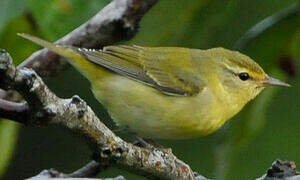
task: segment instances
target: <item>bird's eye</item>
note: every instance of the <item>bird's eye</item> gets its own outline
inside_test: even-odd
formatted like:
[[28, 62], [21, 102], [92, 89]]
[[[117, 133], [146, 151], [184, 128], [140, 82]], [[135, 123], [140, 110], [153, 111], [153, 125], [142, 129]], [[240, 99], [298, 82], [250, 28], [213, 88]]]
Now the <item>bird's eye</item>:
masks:
[[239, 78], [243, 81], [245, 81], [249, 79], [250, 77], [248, 73], [246, 72], [242, 72], [238, 74]]

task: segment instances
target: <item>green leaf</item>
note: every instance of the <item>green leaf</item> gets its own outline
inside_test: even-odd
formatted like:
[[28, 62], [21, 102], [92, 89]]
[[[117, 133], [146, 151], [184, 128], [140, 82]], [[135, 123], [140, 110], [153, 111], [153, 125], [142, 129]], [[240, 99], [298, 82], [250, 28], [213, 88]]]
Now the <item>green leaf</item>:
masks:
[[38, 26], [39, 30], [46, 39], [54, 41], [63, 36], [77, 27], [89, 19], [105, 6], [110, 1], [88, 0], [90, 1], [82, 0], [26, 0], [28, 8], [32, 13], [35, 20]]
[[24, 12], [25, 7], [25, 3], [24, 0], [1, 0], [0, 3], [0, 33], [2, 29], [11, 19], [12, 19], [20, 15]]
[[245, 0], [231, 0], [227, 1], [221, 0], [205, 0], [175, 1], [165, 0], [160, 2], [143, 18], [140, 31], [134, 39], [130, 43], [145, 46], [179, 46], [204, 49], [215, 47], [220, 47], [232, 48], [234, 44], [239, 38], [242, 35], [255, 24], [270, 15], [297, 1], [294, 0], [277, 1], [271, 0], [264, 0], [264, 2], [257, 0], [253, 1]]
[[4, 120], [0, 120], [0, 147], [1, 151], [0, 156], [0, 177], [2, 176], [8, 166], [9, 163], [14, 151], [18, 137], [18, 132], [19, 128], [18, 124], [15, 123], [10, 121]]
[[36, 34], [34, 27], [32, 25], [29, 20], [27, 16], [23, 15], [12, 20], [4, 27], [2, 32], [0, 34], [0, 48], [5, 49], [9, 52], [13, 59], [15, 64], [18, 64], [25, 60], [30, 54], [39, 48], [39, 47], [29, 42], [18, 36], [17, 37], [17, 33], [24, 32], [22, 33]]

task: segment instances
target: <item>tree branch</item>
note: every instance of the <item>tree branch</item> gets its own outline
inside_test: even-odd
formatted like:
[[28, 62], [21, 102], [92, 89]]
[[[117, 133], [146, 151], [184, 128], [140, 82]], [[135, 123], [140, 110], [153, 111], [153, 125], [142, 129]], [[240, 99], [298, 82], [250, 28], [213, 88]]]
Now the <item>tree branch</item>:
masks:
[[74, 178], [77, 177], [75, 178], [82, 177], [92, 177], [98, 174], [99, 171], [101, 171], [107, 167], [102, 167], [104, 166], [100, 163], [93, 160], [94, 161], [92, 161], [83, 167], [74, 172], [69, 174], [65, 174], [64, 177], [70, 177]]
[[28, 180], [45, 180], [49, 179], [60, 180], [124, 180], [126, 179], [122, 176], [118, 176], [114, 178], [84, 178], [72, 177], [68, 177], [64, 176], [64, 174], [57, 171], [58, 170], [52, 169], [48, 169], [50, 170], [43, 170], [42, 172], [35, 176], [27, 179]]
[[[141, 19], [158, 0], [114, 0], [88, 21], [83, 24], [76, 29], [60, 39], [56, 42], [57, 44], [70, 45], [79, 47], [92, 48], [98, 49], [104, 46], [112, 44], [120, 41], [132, 39], [139, 29], [139, 23]], [[69, 67], [66, 61], [58, 55], [46, 49], [42, 49], [34, 53], [21, 64], [20, 63], [19, 68], [25, 67], [34, 69], [41, 77], [55, 76], [61, 71]], [[0, 98], [8, 100], [12, 100], [12, 97], [16, 97], [14, 93], [0, 92]], [[20, 100], [19, 98], [14, 100]]]
[[61, 99], [51, 92], [38, 75], [32, 70], [25, 68], [20, 68], [16, 69], [13, 65], [12, 60], [7, 52], [1, 50], [0, 55], [0, 88], [5, 89], [13, 89], [17, 91], [21, 94], [28, 104], [28, 111], [27, 116], [23, 118], [23, 122], [20, 118], [17, 122], [23, 123], [29, 125], [42, 125], [59, 124], [69, 129], [86, 138], [95, 154], [95, 160], [104, 163], [114, 163], [118, 166], [125, 168], [135, 173], [150, 177], [166, 179], [195, 179], [194, 174], [190, 167], [175, 156], [170, 149], [166, 150], [157, 149], [149, 150], [151, 149], [142, 148], [126, 142], [117, 136], [100, 121], [95, 115], [91, 108], [81, 99], [77, 96], [67, 99]]
[[[87, 165], [72, 173], [68, 174], [61, 173], [54, 169], [44, 170], [36, 176], [29, 178], [30, 180], [49, 179], [71, 179], [75, 178], [77, 180], [80, 178], [83, 179], [92, 179], [86, 177], [92, 177], [98, 174], [99, 171], [102, 167], [101, 163], [94, 161], [89, 162]], [[96, 179], [99, 180], [124, 180], [126, 179], [122, 176], [118, 176], [114, 178]]]
[[257, 180], [284, 180], [300, 180], [300, 171], [299, 173], [296, 169], [296, 164], [292, 161], [288, 161], [276, 160], [268, 170], [266, 174], [261, 177], [256, 179]]

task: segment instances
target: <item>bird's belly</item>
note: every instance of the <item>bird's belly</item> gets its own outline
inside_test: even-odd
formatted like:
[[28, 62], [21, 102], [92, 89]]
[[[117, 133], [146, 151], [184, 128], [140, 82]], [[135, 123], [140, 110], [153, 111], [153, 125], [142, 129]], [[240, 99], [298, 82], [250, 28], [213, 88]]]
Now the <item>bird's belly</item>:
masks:
[[[93, 92], [96, 97], [107, 109], [109, 113], [118, 125], [125, 126], [142, 137], [165, 139], [178, 139], [191, 138], [206, 135], [218, 129], [224, 122], [219, 117], [223, 116], [216, 111], [216, 107], [210, 102], [215, 102], [210, 98], [214, 98], [209, 89], [204, 89], [198, 96], [188, 97], [179, 97], [166, 95], [153, 88], [143, 84], [118, 75], [113, 75], [105, 78], [93, 85]], [[214, 111], [212, 114], [212, 105], [214, 107]]]

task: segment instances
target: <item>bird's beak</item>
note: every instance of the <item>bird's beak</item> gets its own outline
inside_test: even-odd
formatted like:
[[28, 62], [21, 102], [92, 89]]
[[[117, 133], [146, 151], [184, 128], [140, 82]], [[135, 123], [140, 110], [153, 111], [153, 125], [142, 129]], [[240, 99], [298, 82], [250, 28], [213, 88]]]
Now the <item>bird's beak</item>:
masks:
[[266, 87], [267, 86], [277, 86], [290, 87], [290, 84], [283, 82], [277, 79], [271, 77], [267, 75], [266, 75], [265, 79], [264, 79], [262, 84]]

